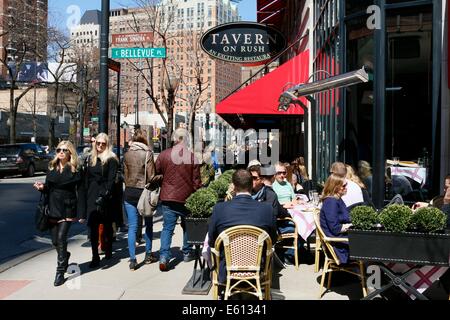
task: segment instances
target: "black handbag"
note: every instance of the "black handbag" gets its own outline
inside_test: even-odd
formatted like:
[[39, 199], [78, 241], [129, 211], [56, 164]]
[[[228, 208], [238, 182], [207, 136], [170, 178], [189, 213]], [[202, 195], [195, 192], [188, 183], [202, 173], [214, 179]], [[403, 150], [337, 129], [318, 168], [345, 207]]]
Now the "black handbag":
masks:
[[36, 210], [35, 217], [35, 223], [37, 230], [42, 232], [46, 231], [50, 228], [49, 215], [49, 209], [48, 205], [47, 196], [42, 193], [41, 194], [41, 195], [39, 203]]

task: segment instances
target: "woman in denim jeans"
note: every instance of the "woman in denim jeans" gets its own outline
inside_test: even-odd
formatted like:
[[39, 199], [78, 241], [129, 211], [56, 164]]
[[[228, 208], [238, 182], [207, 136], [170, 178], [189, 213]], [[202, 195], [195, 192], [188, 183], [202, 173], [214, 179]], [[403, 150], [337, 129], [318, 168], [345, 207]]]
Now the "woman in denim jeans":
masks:
[[[129, 269], [133, 271], [137, 269], [137, 261], [135, 253], [136, 233], [138, 226], [138, 220], [140, 217], [137, 209], [137, 205], [140, 197], [145, 186], [149, 184], [153, 179], [155, 175], [155, 166], [153, 158], [153, 154], [148, 146], [148, 143], [143, 132], [138, 128], [133, 136], [129, 151], [124, 156], [124, 165], [125, 183], [126, 187], [124, 193], [125, 208], [128, 221], [128, 243], [130, 259]], [[158, 261], [152, 251], [153, 223], [152, 217], [145, 217], [145, 223], [146, 229], [144, 238], [146, 243], [146, 253], [144, 263], [148, 264]], [[147, 172], [145, 173], [145, 167]]]

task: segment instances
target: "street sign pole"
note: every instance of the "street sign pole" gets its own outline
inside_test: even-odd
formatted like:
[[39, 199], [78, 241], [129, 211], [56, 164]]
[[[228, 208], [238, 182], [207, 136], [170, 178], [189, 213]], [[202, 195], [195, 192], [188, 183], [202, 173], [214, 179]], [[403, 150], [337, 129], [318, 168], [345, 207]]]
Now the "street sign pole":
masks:
[[108, 60], [109, 38], [109, 19], [110, 5], [109, 0], [102, 0], [102, 5], [101, 32], [100, 59], [100, 79], [99, 102], [99, 131], [108, 134], [108, 79]]

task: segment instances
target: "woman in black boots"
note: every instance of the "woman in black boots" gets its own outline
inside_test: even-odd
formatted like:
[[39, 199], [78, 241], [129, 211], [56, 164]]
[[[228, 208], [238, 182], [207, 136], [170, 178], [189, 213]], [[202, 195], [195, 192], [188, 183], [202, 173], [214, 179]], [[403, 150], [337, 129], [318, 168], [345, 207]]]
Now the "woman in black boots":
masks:
[[65, 280], [64, 275], [67, 270], [70, 254], [67, 250], [67, 235], [72, 222], [78, 221], [82, 223], [86, 217], [85, 204], [81, 167], [79, 163], [76, 151], [72, 143], [68, 141], [62, 141], [57, 146], [55, 158], [50, 162], [45, 184], [41, 182], [35, 182], [34, 187], [38, 190], [45, 193], [48, 198], [50, 230], [52, 237], [52, 242], [56, 249], [57, 253], [57, 264], [56, 275], [54, 285], [59, 286], [63, 284]]
[[99, 133], [96, 138], [95, 145], [86, 161], [85, 169], [86, 197], [87, 202], [88, 224], [90, 228], [90, 236], [92, 252], [92, 260], [89, 267], [94, 268], [99, 266], [100, 261], [98, 249], [99, 241], [99, 225], [103, 224], [105, 247], [105, 259], [110, 259], [112, 256], [112, 243], [113, 231], [112, 224], [115, 218], [115, 214], [111, 199], [114, 187], [116, 174], [118, 169], [119, 162], [116, 156], [112, 151], [108, 136], [104, 133]]

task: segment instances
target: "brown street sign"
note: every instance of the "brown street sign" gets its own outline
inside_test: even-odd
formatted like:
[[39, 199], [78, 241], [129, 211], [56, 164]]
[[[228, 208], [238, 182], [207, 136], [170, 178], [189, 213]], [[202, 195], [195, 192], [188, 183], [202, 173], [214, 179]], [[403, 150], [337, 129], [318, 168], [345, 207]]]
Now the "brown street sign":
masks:
[[114, 34], [112, 36], [112, 45], [121, 45], [119, 46], [130, 44], [147, 43], [151, 43], [153, 40], [153, 33], [151, 32], [140, 32], [136, 33]]

